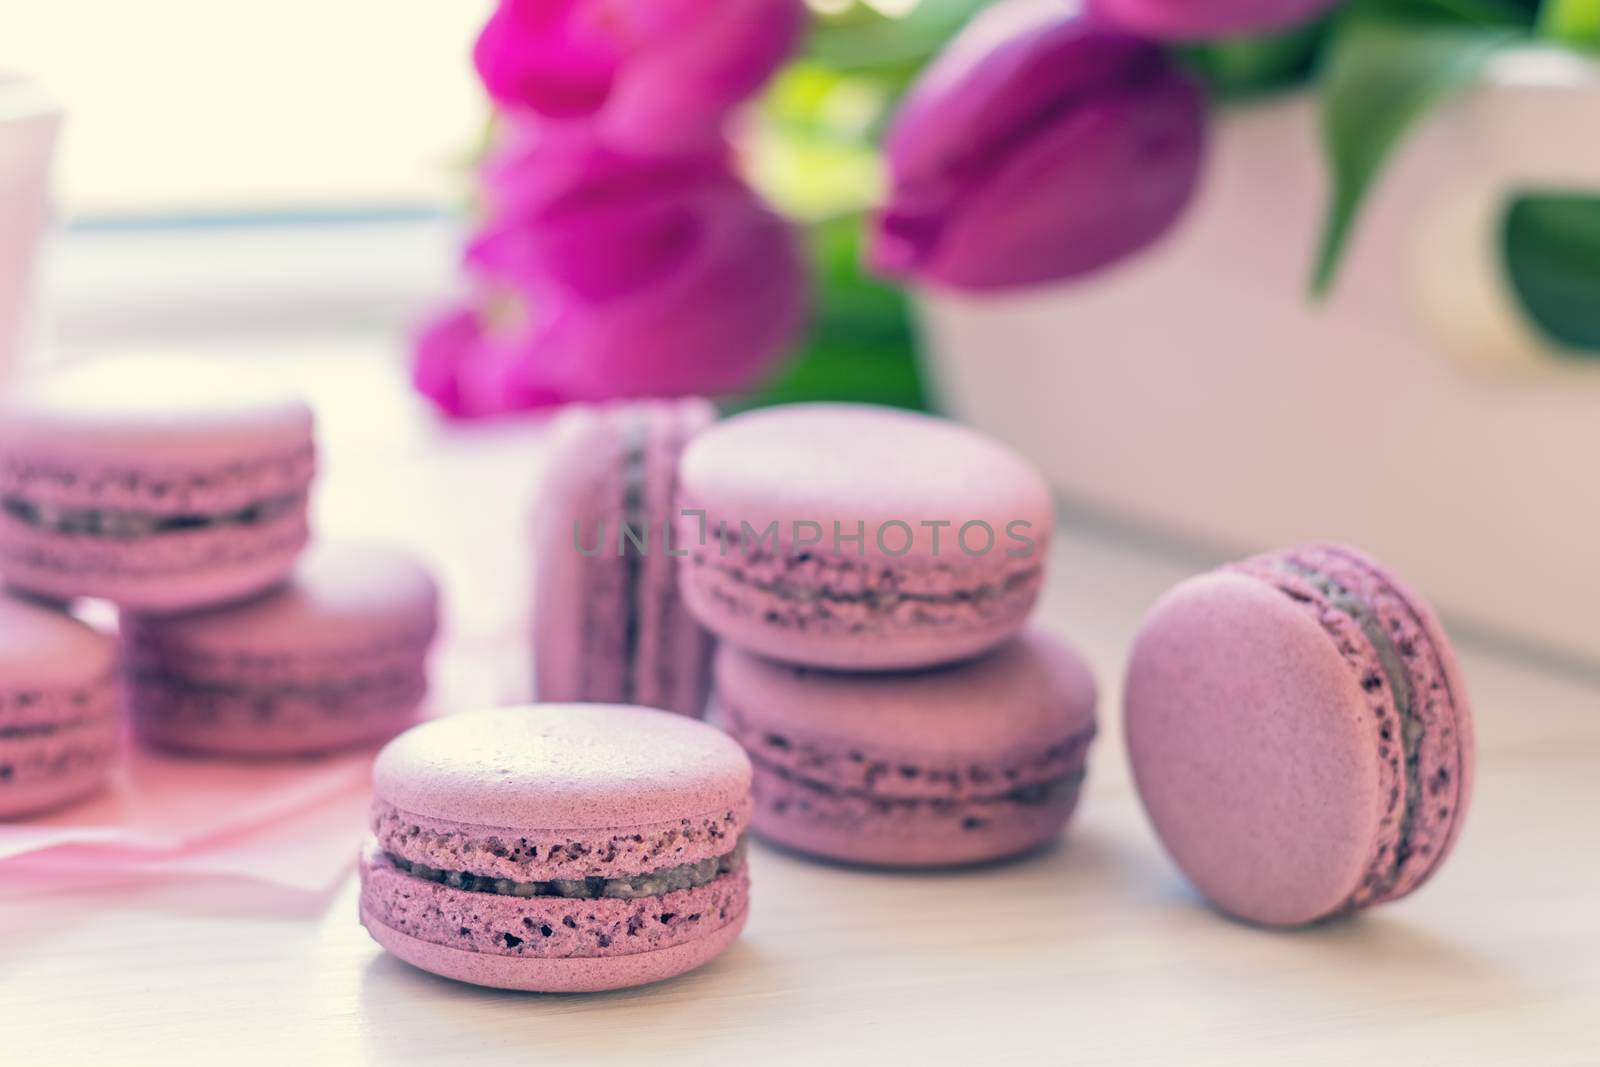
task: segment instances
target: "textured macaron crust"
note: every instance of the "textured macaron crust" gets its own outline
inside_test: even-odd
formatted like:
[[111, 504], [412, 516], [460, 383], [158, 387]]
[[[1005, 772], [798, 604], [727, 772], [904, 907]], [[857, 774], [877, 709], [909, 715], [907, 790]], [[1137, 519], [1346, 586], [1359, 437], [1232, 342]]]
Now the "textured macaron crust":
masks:
[[967, 427], [921, 414], [861, 405], [803, 404], [765, 409], [730, 418], [704, 432], [686, 449], [680, 469], [679, 580], [690, 611], [718, 636], [754, 652], [806, 665], [845, 670], [883, 670], [922, 667], [977, 655], [1020, 631], [1041, 587], [1053, 520], [1050, 492], [1038, 474], [1016, 454]]
[[942, 866], [993, 860], [1025, 851], [1056, 837], [1075, 807], [1095, 726], [1095, 686], [1087, 668], [1069, 647], [1040, 631], [1030, 630], [979, 659], [923, 672], [894, 674], [832, 672], [792, 666], [723, 645], [716, 656], [713, 709], [716, 720], [747, 748], [755, 769], [753, 828], [766, 838], [801, 851], [837, 860], [885, 866]]
[[219, 602], [261, 591], [284, 577], [307, 538], [307, 495], [315, 464], [311, 412], [303, 400], [266, 378], [219, 360], [122, 356], [73, 366], [26, 381], [0, 402], [0, 576], [18, 588], [55, 597], [96, 596], [139, 610], [176, 610]]
[[116, 680], [115, 641], [57, 610], [0, 593], [0, 820], [44, 811], [93, 791], [104, 782], [116, 759], [120, 729], [120, 709]]
[[1349, 547], [1313, 544], [1264, 555], [1182, 583], [1159, 601], [1141, 628], [1127, 672], [1125, 726], [1134, 776], [1149, 817], [1178, 866], [1222, 911], [1269, 925], [1297, 925], [1402, 897], [1419, 887], [1438, 869], [1460, 833], [1470, 794], [1474, 752], [1470, 709], [1457, 661], [1440, 624], [1427, 605], [1381, 565]]
[[685, 610], [676, 581], [677, 558], [669, 554], [668, 527], [674, 513], [679, 458], [687, 442], [715, 420], [715, 410], [707, 400], [693, 399], [566, 408], [553, 428], [546, 480], [534, 517], [536, 581], [533, 611], [536, 697], [541, 701], [639, 704], [701, 717], [709, 683], [710, 636]]
[[603, 704], [547, 704], [446, 717], [414, 728], [388, 744], [375, 763], [372, 831], [362, 855], [360, 917], [376, 940], [402, 959], [443, 976], [501, 988], [557, 992], [619, 988], [674, 976], [710, 960], [730, 944], [745, 921], [749, 888], [741, 839], [750, 815], [751, 765], [736, 742], [703, 723], [657, 709]]
[[376, 545], [335, 543], [316, 547], [302, 559], [288, 583], [254, 598], [213, 609], [177, 614], [123, 615], [130, 708], [136, 731], [144, 740], [168, 747], [222, 754], [263, 755], [316, 753], [389, 737], [411, 724], [427, 689], [426, 658], [437, 627], [437, 588], [426, 568], [406, 553]]

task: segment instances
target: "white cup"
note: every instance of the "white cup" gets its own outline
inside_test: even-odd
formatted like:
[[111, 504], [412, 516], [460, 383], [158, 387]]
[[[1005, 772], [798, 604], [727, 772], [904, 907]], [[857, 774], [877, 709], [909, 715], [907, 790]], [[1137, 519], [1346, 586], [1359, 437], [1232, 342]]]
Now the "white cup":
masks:
[[20, 365], [29, 337], [29, 307], [34, 286], [39, 245], [50, 219], [50, 171], [61, 118], [61, 108], [37, 86], [22, 78], [0, 72], [0, 389], [4, 389]]

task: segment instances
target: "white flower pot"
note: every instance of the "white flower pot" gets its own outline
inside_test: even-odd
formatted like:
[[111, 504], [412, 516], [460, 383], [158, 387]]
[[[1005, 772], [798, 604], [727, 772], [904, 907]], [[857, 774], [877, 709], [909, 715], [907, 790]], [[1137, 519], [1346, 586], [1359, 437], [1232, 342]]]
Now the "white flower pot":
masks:
[[37, 249], [49, 218], [49, 176], [61, 112], [35, 85], [0, 72], [0, 389], [4, 386], [19, 362], [27, 339], [28, 310], [36, 273]]
[[1503, 192], [1515, 188], [1600, 190], [1600, 65], [1546, 49], [1501, 56], [1479, 88], [1439, 111], [1406, 141], [1367, 203], [1332, 298], [1311, 304], [1305, 293], [1325, 191], [1314, 101], [1301, 95], [1220, 113], [1200, 194], [1178, 229], [1142, 256], [1082, 283], [983, 299], [925, 292], [919, 300], [925, 352], [939, 398], [953, 413], [1010, 441], [1038, 462], [1064, 494], [1095, 507], [1242, 551], [1311, 538], [1335, 538], [1365, 547], [1392, 563], [1451, 612], [1569, 655], [1600, 661], [1600, 362], [1561, 358], [1538, 337], [1507, 290], [1495, 249]]

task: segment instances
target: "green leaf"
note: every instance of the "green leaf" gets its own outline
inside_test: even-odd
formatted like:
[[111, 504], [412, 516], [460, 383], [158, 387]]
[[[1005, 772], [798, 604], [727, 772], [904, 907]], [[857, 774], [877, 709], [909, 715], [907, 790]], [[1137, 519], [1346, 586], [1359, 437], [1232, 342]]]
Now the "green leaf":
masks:
[[1528, 316], [1551, 341], [1588, 358], [1600, 359], [1600, 196], [1592, 194], [1545, 194], [1524, 194], [1510, 202], [1502, 233], [1504, 262], [1512, 286]]
[[904, 89], [921, 69], [974, 14], [989, 4], [990, 0], [922, 0], [906, 16], [889, 18], [860, 3], [853, 4], [840, 13], [814, 16], [801, 55], [835, 71], [881, 78], [898, 92]]
[[811, 330], [791, 357], [759, 392], [737, 404], [738, 408], [803, 401], [846, 400], [922, 409], [928, 404], [904, 294], [867, 275], [861, 268], [860, 247], [865, 220], [861, 215], [836, 217], [808, 229], [813, 264], [814, 302]]
[[1600, 51], [1600, 0], [1546, 0], [1540, 14], [1539, 31], [1544, 36], [1578, 48]]
[[1410, 126], [1432, 107], [1476, 78], [1487, 58], [1498, 48], [1522, 35], [1518, 30], [1502, 26], [1400, 19], [1352, 12], [1337, 28], [1322, 78], [1322, 133], [1333, 176], [1333, 194], [1325, 215], [1312, 285], [1313, 295], [1323, 296], [1330, 287], [1363, 199], [1388, 157]]
[[1173, 46], [1172, 51], [1178, 60], [1199, 75], [1215, 98], [1226, 101], [1244, 100], [1287, 88], [1305, 82], [1313, 72], [1317, 53], [1327, 34], [1330, 20], [1320, 20], [1285, 33], [1263, 37], [1244, 37]]
[[1358, 15], [1413, 20], [1428, 20], [1486, 25], [1510, 25], [1530, 27], [1536, 22], [1541, 0], [1347, 0], [1345, 7]]

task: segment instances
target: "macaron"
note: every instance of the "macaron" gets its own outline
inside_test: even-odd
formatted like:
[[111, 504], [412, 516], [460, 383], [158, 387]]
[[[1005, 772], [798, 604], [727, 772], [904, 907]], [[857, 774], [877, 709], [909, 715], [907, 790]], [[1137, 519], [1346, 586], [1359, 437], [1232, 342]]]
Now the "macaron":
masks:
[[542, 701], [641, 704], [699, 717], [704, 713], [709, 681], [710, 636], [686, 611], [678, 591], [672, 531], [678, 462], [685, 445], [715, 420], [715, 408], [703, 398], [568, 407], [553, 425], [546, 477], [534, 514], [535, 591], [532, 615], [536, 698]]
[[978, 655], [1019, 632], [1041, 589], [1053, 520], [1051, 494], [1038, 473], [1014, 452], [969, 428], [919, 413], [864, 405], [800, 404], [758, 410], [725, 420], [700, 435], [685, 451], [680, 468], [680, 582], [689, 611], [717, 636], [754, 652], [808, 666], [850, 670], [912, 669]]
[[427, 688], [426, 660], [437, 626], [438, 591], [426, 567], [406, 553], [377, 545], [338, 542], [316, 546], [302, 560], [287, 583], [257, 597], [219, 607], [180, 614], [123, 615], [131, 716], [139, 737], [156, 745], [200, 752], [240, 755], [311, 754], [390, 737], [412, 723]]
[[714, 719], [748, 750], [754, 769], [752, 826], [762, 837], [807, 854], [860, 864], [920, 867], [978, 863], [1026, 852], [1055, 839], [1075, 809], [1095, 726], [1096, 689], [1088, 668], [1070, 647], [1041, 630], [1031, 629], [981, 658], [922, 672], [873, 674], [824, 671], [785, 664], [724, 644], [715, 657]]
[[680, 975], [713, 959], [733, 942], [745, 923], [749, 888], [742, 837], [749, 817], [750, 764], [736, 742], [704, 723], [656, 709], [601, 704], [547, 704], [456, 715], [424, 723], [390, 742], [375, 762], [371, 833], [361, 860], [360, 920], [383, 948], [425, 971], [484, 986], [548, 992], [593, 991], [638, 985]]
[[1445, 632], [1426, 603], [1383, 566], [1354, 548], [1312, 543], [1264, 555], [1183, 582], [1161, 598], [1142, 625], [1128, 667], [1125, 691], [1126, 739], [1135, 780], [1149, 818], [1172, 858], [1204, 896], [1224, 912], [1255, 923], [1291, 927], [1397, 899], [1415, 891], [1439, 869], [1460, 834], [1471, 791], [1474, 753], [1471, 713], [1461, 672]]
[[0, 820], [40, 812], [93, 792], [104, 783], [116, 760], [121, 723], [119, 694], [116, 683], [116, 644], [109, 637], [55, 609], [0, 592]]
[[274, 379], [220, 359], [126, 356], [73, 365], [23, 381], [0, 402], [0, 576], [18, 588], [59, 598], [93, 595], [139, 610], [177, 610], [233, 599], [262, 590], [285, 577], [307, 538], [307, 496], [315, 464], [312, 413], [303, 399]]

